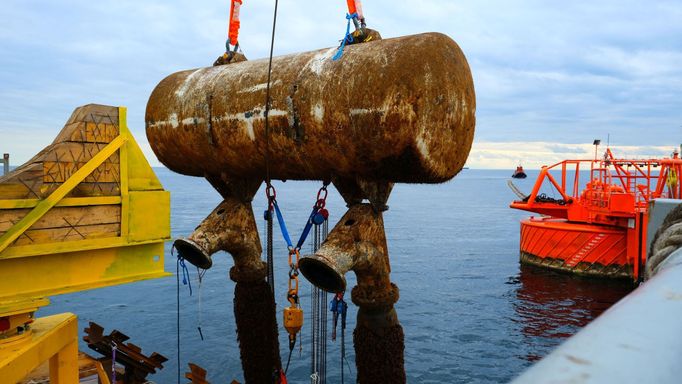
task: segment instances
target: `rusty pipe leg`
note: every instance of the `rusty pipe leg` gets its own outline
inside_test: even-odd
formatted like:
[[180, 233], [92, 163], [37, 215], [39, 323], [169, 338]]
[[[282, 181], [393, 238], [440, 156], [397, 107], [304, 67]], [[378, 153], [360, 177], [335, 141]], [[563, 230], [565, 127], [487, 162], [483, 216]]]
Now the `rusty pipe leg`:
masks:
[[187, 239], [178, 239], [174, 244], [181, 256], [193, 264], [201, 268], [209, 268], [212, 264], [211, 255], [221, 250], [229, 252], [234, 260], [234, 265], [230, 270], [230, 278], [236, 282], [234, 306], [236, 324], [243, 370], [246, 383], [270, 383], [274, 372], [281, 369], [274, 297], [265, 279], [267, 271], [266, 264], [261, 259], [262, 250], [250, 200], [242, 197], [233, 197], [223, 192], [225, 199], [196, 229]]
[[320, 249], [313, 255], [302, 258], [298, 264], [304, 276], [315, 285], [327, 291], [336, 292], [344, 291], [346, 287], [345, 273], [351, 270], [355, 272], [358, 284], [351, 292], [352, 301], [359, 307], [357, 327], [354, 333], [354, 340], [359, 383], [404, 383], [406, 379], [404, 369], [404, 340], [403, 331], [393, 306], [397, 302], [399, 295], [398, 287], [390, 281], [390, 269], [382, 213], [369, 204], [353, 204], [333, 229]]
[[242, 366], [246, 383], [273, 383], [273, 376], [282, 369], [279, 350], [278, 332], [275, 303], [273, 295], [269, 285], [264, 279], [252, 282], [237, 282], [235, 289], [234, 309]]
[[[406, 377], [404, 365], [404, 335], [402, 327], [398, 321], [393, 305], [370, 309], [359, 305], [356, 329], [354, 330], [353, 337], [356, 355], [357, 382], [362, 384], [369, 383], [406, 383]], [[357, 304], [354, 295], [353, 302]]]

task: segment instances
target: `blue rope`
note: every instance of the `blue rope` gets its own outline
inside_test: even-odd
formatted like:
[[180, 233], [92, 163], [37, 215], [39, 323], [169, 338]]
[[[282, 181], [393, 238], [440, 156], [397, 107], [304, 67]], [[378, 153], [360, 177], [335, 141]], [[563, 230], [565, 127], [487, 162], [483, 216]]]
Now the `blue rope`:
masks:
[[315, 206], [312, 211], [311, 215], [310, 215], [302, 233], [300, 237], [296, 247], [297, 249], [301, 249], [313, 225], [313, 220], [314, 216], [318, 213], [319, 209]]
[[282, 214], [276, 201], [277, 200], [273, 200], [273, 204], [277, 218], [280, 228], [280, 229], [289, 249], [293, 249], [293, 244], [290, 237]]
[[350, 26], [351, 20], [358, 17], [357, 12], [352, 14], [346, 14], [347, 24], [347, 28], [346, 33], [340, 46], [338, 49], [337, 53], [333, 56], [332, 60], [335, 61], [342, 57], [344, 48], [347, 42], [352, 44], [353, 40], [353, 36], [350, 32]]
[[282, 214], [276, 200], [273, 200], [273, 204], [281, 232], [289, 249], [292, 250], [296, 249], [300, 250], [308, 236], [313, 225], [313, 217], [318, 213], [319, 209], [318, 207], [314, 207], [312, 212], [308, 219], [301, 235], [295, 248], [291, 239]]
[[190, 296], [192, 296], [192, 292], [191, 281], [189, 274], [189, 272], [184, 260], [185, 259], [180, 256], [178, 256], [178, 264], [182, 270], [182, 281], [184, 285], [188, 285], [190, 294]]

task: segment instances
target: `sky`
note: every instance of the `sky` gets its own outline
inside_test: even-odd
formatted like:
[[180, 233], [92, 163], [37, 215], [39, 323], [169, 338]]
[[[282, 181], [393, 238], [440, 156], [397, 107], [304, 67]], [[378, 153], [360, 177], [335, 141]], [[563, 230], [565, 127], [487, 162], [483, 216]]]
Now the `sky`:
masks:
[[[682, 1], [611, 0], [589, 1], [430, 0], [410, 1], [364, 0], [363, 5], [369, 27], [379, 30], [385, 38], [434, 31], [450, 35], [463, 49], [473, 73], [477, 99], [477, 123], [474, 144], [467, 165], [472, 168], [512, 168], [519, 162], [529, 169], [571, 158], [592, 158], [594, 139], [608, 140], [617, 155], [637, 157], [666, 156], [682, 143]], [[150, 0], [81, 0], [61, 1], [3, 0], [0, 17], [0, 152], [11, 152], [14, 165], [22, 163], [51, 142], [76, 107], [90, 103], [128, 106], [128, 125], [153, 166], [159, 164], [144, 137], [144, 113], [148, 96], [159, 81], [175, 71], [210, 65], [224, 50], [230, 1]], [[281, 0], [279, 6], [275, 56], [336, 46], [345, 32], [345, 0]], [[244, 0], [241, 15], [240, 45], [249, 59], [263, 58], [268, 54], [274, 1]]]

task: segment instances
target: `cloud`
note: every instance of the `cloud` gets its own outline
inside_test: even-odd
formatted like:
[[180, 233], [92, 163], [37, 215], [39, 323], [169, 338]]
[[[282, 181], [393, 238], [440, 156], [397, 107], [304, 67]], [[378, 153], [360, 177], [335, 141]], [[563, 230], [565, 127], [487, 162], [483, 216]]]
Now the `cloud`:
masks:
[[[418, 3], [375, 0], [363, 3], [369, 24], [387, 37], [439, 30], [455, 39], [466, 54], [474, 77], [477, 97], [477, 144], [543, 142], [560, 144], [583, 143], [610, 134], [613, 144], [626, 146], [667, 147], [682, 142], [682, 23], [682, 4], [677, 0], [636, 1], [632, 0], [577, 1], [557, 3], [535, 1], [515, 2], [496, 0], [457, 2], [446, 0], [423, 0]], [[139, 143], [144, 143], [144, 110], [149, 93], [162, 78], [178, 70], [210, 65], [224, 48], [228, 10], [228, 1], [152, 0], [144, 1], [120, 0], [49, 2], [30, 0], [8, 0], [3, 3], [3, 26], [0, 30], [0, 151], [12, 152], [16, 161], [25, 161], [52, 139], [76, 106], [92, 102], [129, 106], [129, 124]], [[303, 0], [280, 3], [275, 48], [276, 55], [335, 46], [345, 30], [344, 2]], [[246, 0], [242, 9], [241, 45], [249, 59], [265, 57], [269, 50], [273, 3]], [[517, 155], [496, 153], [498, 166], [505, 168], [520, 160]]]
[[[466, 165], [472, 168], [497, 169], [511, 169], [521, 163], [526, 169], [538, 169], [544, 166], [550, 166], [567, 159], [580, 160], [589, 160], [595, 157], [595, 147], [590, 143], [568, 144], [559, 144], [551, 142], [490, 142], [476, 141], [473, 146]], [[666, 146], [641, 146], [613, 145], [609, 147], [616, 158], [641, 159], [670, 157], [673, 151], [678, 148], [674, 145]], [[599, 156], [603, 155], [606, 145], [601, 145], [598, 151]]]

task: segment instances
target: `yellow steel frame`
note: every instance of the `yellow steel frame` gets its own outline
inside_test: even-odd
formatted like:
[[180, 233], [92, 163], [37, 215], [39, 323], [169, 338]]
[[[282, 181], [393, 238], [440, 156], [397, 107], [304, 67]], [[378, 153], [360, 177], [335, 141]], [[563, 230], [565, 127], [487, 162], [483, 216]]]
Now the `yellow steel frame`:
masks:
[[49, 360], [50, 384], [69, 384], [78, 383], [79, 379], [78, 368], [78, 326], [77, 317], [69, 312], [38, 319], [33, 324], [33, 331], [30, 336], [30, 340], [24, 341], [2, 346], [0, 350], [0, 377], [3, 383], [16, 383], [23, 378], [44, 361]]
[[[170, 194], [164, 190], [126, 125], [126, 107], [119, 107], [119, 135], [45, 199], [0, 199], [0, 209], [32, 209], [0, 238], [0, 317], [11, 317], [15, 320], [33, 316], [36, 309], [49, 303], [43, 297], [161, 277], [170, 275], [164, 271], [164, 241], [170, 238]], [[51, 383], [77, 383], [77, 320], [73, 314], [62, 314], [35, 320], [23, 337], [0, 338], [0, 381], [11, 383], [18, 381], [43, 361], [50, 359]], [[76, 207], [94, 205], [121, 205], [121, 227], [119, 237], [15, 246], [13, 242], [54, 207]], [[120, 196], [84, 197], [65, 197], [80, 183], [118, 150], [120, 175]]]
[[[161, 185], [129, 130], [126, 121], [126, 108], [119, 107], [119, 136], [113, 140], [77, 171], [46, 199], [20, 199], [0, 200], [0, 209], [33, 208], [28, 214], [0, 237], [0, 301], [16, 301], [20, 297], [30, 298], [72, 292], [158, 277], [166, 276], [163, 267], [163, 242], [170, 238], [170, 195]], [[119, 237], [16, 246], [11, 244], [53, 207], [75, 207], [93, 205], [121, 205], [121, 230]], [[66, 197], [74, 188], [115, 152], [119, 151], [120, 171], [120, 196]]]

